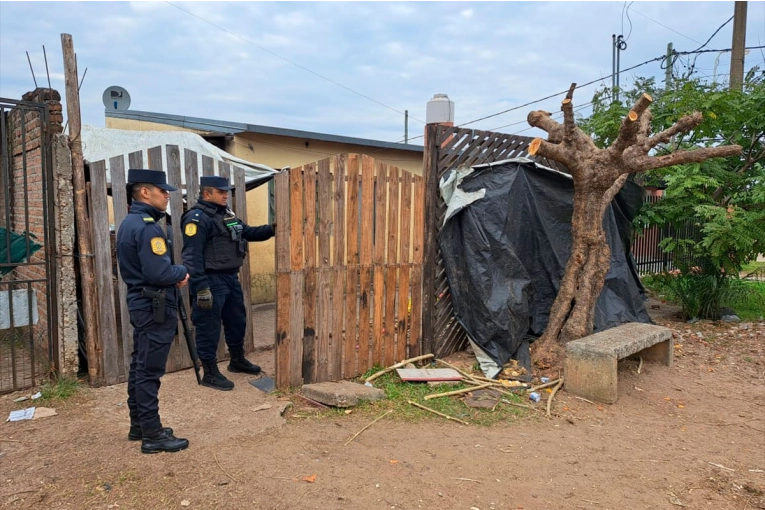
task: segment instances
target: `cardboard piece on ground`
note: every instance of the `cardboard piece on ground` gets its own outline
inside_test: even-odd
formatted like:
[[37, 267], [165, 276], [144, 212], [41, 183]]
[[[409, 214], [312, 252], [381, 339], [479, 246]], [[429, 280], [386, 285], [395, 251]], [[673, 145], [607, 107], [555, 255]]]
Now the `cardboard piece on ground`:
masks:
[[57, 415], [56, 410], [52, 408], [42, 407], [37, 407], [35, 411], [34, 415], [32, 419], [34, 420], [38, 419]]
[[261, 378], [249, 381], [251, 385], [260, 390], [266, 393], [271, 393], [275, 388], [274, 379], [268, 376], [263, 376]]
[[462, 376], [455, 370], [450, 368], [445, 368], [443, 369], [397, 369], [397, 372], [402, 381], [458, 381], [462, 380]]

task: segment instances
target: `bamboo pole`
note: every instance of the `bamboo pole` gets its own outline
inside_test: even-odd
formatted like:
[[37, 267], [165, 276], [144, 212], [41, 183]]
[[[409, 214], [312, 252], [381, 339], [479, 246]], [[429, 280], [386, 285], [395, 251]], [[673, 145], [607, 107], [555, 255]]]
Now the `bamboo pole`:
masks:
[[67, 111], [69, 130], [69, 140], [72, 162], [75, 215], [79, 254], [78, 261], [80, 268], [83, 308], [82, 312], [85, 328], [85, 339], [88, 362], [88, 375], [90, 384], [96, 384], [101, 376], [101, 360], [99, 359], [98, 316], [96, 312], [97, 302], [94, 263], [94, 256], [92, 250], [92, 234], [87, 206], [85, 175], [82, 149], [80, 105], [76, 61], [71, 34], [61, 34], [62, 49], [64, 64]]
[[469, 425], [469, 423], [450, 416], [430, 408], [409, 400], [408, 403], [414, 406], [432, 413], [447, 419], [458, 422], [464, 425]]

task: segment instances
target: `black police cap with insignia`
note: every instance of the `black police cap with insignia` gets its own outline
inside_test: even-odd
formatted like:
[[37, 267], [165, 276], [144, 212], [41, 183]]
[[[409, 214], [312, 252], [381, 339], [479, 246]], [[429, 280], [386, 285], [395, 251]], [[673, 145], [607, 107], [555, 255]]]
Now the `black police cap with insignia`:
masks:
[[129, 169], [128, 171], [126, 187], [127, 201], [128, 205], [132, 205], [132, 189], [135, 184], [144, 183], [151, 184], [165, 191], [177, 191], [177, 188], [167, 184], [165, 171], [161, 171], [146, 169]]
[[230, 185], [228, 178], [220, 176], [204, 176], [200, 178], [200, 187], [212, 187], [217, 189], [226, 191], [235, 189], [235, 187]]
[[138, 183], [148, 183], [167, 191], [176, 191], [178, 189], [166, 183], [166, 172], [146, 169], [128, 169], [127, 185], [131, 186]]

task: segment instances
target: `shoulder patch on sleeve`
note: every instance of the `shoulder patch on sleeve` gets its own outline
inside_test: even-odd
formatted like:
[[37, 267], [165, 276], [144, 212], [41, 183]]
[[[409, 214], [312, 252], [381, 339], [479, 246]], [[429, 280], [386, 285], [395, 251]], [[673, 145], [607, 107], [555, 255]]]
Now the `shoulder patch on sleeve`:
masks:
[[184, 230], [184, 234], [189, 237], [190, 237], [194, 236], [197, 232], [197, 225], [194, 223], [191, 222], [187, 223]]
[[151, 249], [153, 253], [159, 256], [164, 255], [167, 251], [167, 247], [164, 238], [160, 237], [155, 237], [150, 240]]

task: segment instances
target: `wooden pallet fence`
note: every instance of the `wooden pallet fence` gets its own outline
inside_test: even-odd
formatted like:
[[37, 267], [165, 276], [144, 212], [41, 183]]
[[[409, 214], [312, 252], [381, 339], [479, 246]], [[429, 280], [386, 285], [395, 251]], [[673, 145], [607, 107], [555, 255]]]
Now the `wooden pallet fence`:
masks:
[[[186, 148], [182, 156], [178, 145], [152, 147], [145, 151], [147, 163], [144, 167], [144, 151], [129, 153], [126, 166], [125, 156], [119, 156], [90, 164], [91, 229], [96, 240], [94, 252], [98, 299], [99, 335], [97, 339], [97, 349], [101, 371], [99, 377], [106, 385], [127, 381], [133, 346], [133, 334], [126, 303], [127, 288], [119, 276], [119, 268], [113, 266], [112, 251], [114, 247], [109, 241], [109, 194], [113, 211], [115, 239], [117, 230], [128, 212], [125, 184], [128, 168], [147, 168], [166, 171], [168, 183], [187, 193], [187, 205], [183, 202], [182, 193], [170, 193], [170, 211], [177, 219], [166, 226], [164, 221], [160, 222], [172, 238], [172, 251], [175, 264], [181, 264], [182, 239], [180, 216], [185, 209], [196, 202], [199, 190], [199, 154]], [[178, 334], [172, 344], [166, 368], [170, 372], [192, 367], [182, 325], [178, 324]], [[238, 189], [245, 190], [244, 170], [220, 163], [217, 174], [230, 176]], [[249, 263], [245, 262], [239, 274], [245, 302], [250, 303], [251, 292]], [[231, 205], [240, 218], [246, 218], [246, 193], [237, 193]], [[215, 175], [215, 160], [202, 156], [202, 175]], [[254, 348], [252, 327], [248, 320], [244, 349], [250, 353]], [[187, 286], [181, 293], [189, 315], [189, 324], [193, 331]], [[221, 341], [218, 358], [226, 356], [225, 347]], [[106, 183], [107, 168], [111, 183]], [[183, 184], [182, 173], [188, 185]]]
[[293, 169], [276, 177], [275, 184], [277, 230], [276, 249], [277, 286], [276, 329], [276, 382], [278, 387], [297, 386], [301, 384], [354, 377], [373, 367], [391, 364], [420, 351], [421, 336], [423, 179], [365, 155], [343, 154]]

